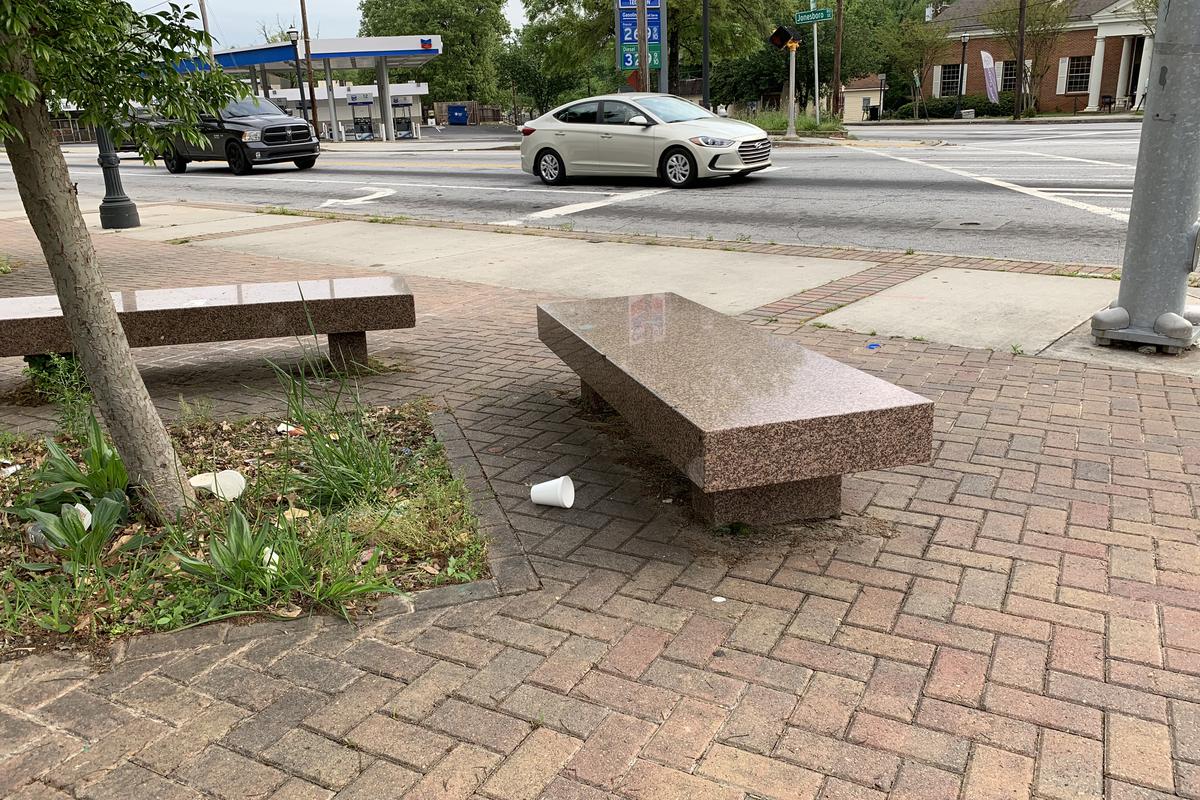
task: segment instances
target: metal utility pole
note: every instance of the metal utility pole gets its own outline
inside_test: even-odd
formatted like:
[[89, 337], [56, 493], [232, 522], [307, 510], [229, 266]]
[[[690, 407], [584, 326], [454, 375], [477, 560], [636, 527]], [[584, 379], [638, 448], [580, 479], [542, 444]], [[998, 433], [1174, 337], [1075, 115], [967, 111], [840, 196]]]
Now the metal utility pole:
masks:
[[[841, 76], [841, 65], [843, 30], [844, 0], [837, 0], [836, 5], [835, 39], [833, 61], [833, 72], [831, 80], [832, 88], [832, 114], [835, 118], [842, 113]], [[882, 113], [882, 99], [881, 101], [881, 115]]]
[[660, 25], [660, 32], [659, 36], [660, 46], [659, 93], [669, 93], [669, 66], [670, 60], [668, 26], [668, 5], [667, 0], [661, 0], [659, 13]]
[[650, 91], [650, 73], [646, 0], [637, 0], [636, 8], [637, 14], [638, 67], [639, 81], [639, 90], [644, 91]]
[[1098, 345], [1109, 345], [1115, 340], [1162, 347], [1167, 353], [1178, 354], [1200, 340], [1200, 306], [1186, 306], [1188, 274], [1196, 269], [1200, 231], [1200, 159], [1196, 158], [1196, 143], [1200, 138], [1200, 105], [1195, 102], [1196, 87], [1200, 85], [1200, 23], [1200, 2], [1165, 2], [1160, 5], [1151, 64], [1144, 64], [1150, 75], [1118, 300], [1092, 317], [1092, 333]]
[[965, 86], [966, 52], [969, 39], [969, 34], [963, 33], [961, 37], [962, 46], [958, 77], [958, 88], [956, 102], [956, 108], [953, 119], [962, 119], [962, 99]]
[[1014, 101], [1014, 120], [1019, 120], [1023, 115], [1024, 107], [1026, 76], [1025, 63], [1025, 40], [1027, 9], [1027, 0], [1019, 0], [1017, 43], [1017, 83]]
[[119, 170], [120, 160], [108, 130], [102, 126], [97, 126], [95, 130], [99, 152], [98, 163], [101, 168], [105, 187], [105, 195], [99, 207], [100, 222], [103, 229], [126, 229], [140, 226], [140, 218], [135, 203], [124, 193]]
[[293, 50], [296, 81], [298, 91], [299, 103], [302, 118], [308, 121], [309, 117], [305, 108], [306, 104], [304, 93], [304, 85], [298, 47], [299, 32], [293, 26], [287, 30], [287, 35], [292, 45]]
[[[818, 43], [818, 29], [817, 24], [815, 21], [812, 26], [813, 52], [814, 105], [815, 119], [819, 127], [821, 114], [820, 105], [819, 78]], [[816, 0], [810, 0], [810, 10], [816, 10]]]
[[[307, 73], [308, 91], [311, 108], [311, 124], [319, 136], [319, 126], [318, 111], [315, 96], [315, 87], [312, 64], [309, 28], [307, 19], [306, 0], [300, 0], [301, 20], [305, 51], [305, 60]], [[327, 91], [332, 92], [332, 87], [327, 87]]]
[[208, 37], [208, 54], [210, 62], [215, 64], [215, 58], [213, 48], [206, 4], [206, 0], [198, 0], [201, 17], [202, 26], [205, 33]]
[[710, 35], [709, 20], [710, 0], [702, 0], [702, 104], [705, 109], [711, 110], [710, 85]]
[[795, 126], [796, 106], [796, 51], [800, 43], [793, 38], [786, 43], [789, 53], [788, 109], [788, 119], [785, 139], [795, 139], [797, 135]]

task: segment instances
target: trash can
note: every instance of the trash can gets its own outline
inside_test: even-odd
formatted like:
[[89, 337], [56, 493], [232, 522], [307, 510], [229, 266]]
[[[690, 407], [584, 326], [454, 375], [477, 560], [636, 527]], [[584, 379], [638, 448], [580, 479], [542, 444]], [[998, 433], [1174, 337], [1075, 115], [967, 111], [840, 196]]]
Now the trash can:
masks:
[[463, 105], [450, 105], [447, 112], [449, 125], [467, 125], [469, 121], [469, 115], [467, 106]]
[[868, 115], [868, 121], [879, 121], [880, 117], [880, 106], [876, 105], [872, 105], [869, 110]]

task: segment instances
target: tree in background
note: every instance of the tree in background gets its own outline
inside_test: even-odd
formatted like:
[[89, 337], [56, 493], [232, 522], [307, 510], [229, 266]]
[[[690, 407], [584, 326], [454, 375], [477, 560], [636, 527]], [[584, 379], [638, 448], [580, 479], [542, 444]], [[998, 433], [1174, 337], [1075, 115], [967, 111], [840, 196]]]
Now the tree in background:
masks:
[[[1021, 104], [1021, 108], [1033, 108], [1037, 102], [1038, 88], [1042, 85], [1048, 72], [1054, 64], [1054, 52], [1067, 24], [1072, 4], [1069, 0], [1051, 0], [1051, 2], [1028, 3], [1027, 7], [1024, 52], [1028, 65], [1026, 78], [1021, 88], [1028, 87], [1032, 96]], [[992, 29], [1008, 48], [1007, 58], [1014, 58], [1018, 48], [1019, 21], [1019, 0], [993, 0], [982, 15], [982, 24]]]
[[[219, 70], [182, 73], [175, 69], [182, 59], [206, 60], [210, 39], [195, 29], [196, 16], [173, 5], [152, 15], [139, 13], [126, 3], [113, 0], [5, 0], [0, 5], [0, 129], [26, 214], [42, 248], [71, 340], [116, 447], [151, 516], [163, 521], [181, 513], [192, 496], [190, 485], [136, 367], [84, 221], [65, 160], [52, 131], [50, 109], [69, 103], [80, 109], [82, 121], [111, 129], [120, 140], [132, 135], [147, 160], [160, 153], [177, 134], [201, 142], [197, 127], [200, 113], [215, 114], [229, 99], [244, 94], [244, 87]], [[155, 117], [175, 122], [152, 128], [148, 121]], [[148, 113], [131, 116], [131, 103]]]
[[1159, 0], [1134, 0], [1133, 7], [1147, 35], [1154, 36], [1159, 14]]
[[919, 77], [921, 86], [927, 86], [934, 66], [938, 63], [950, 47], [947, 26], [908, 18], [892, 24], [886, 36], [886, 56], [890, 59], [889, 82], [893, 89], [906, 86], [911, 96], [915, 118], [919, 118], [921, 94], [914, 80], [914, 73]]
[[551, 57], [551, 43], [554, 37], [554, 29], [545, 23], [529, 23], [505, 42], [499, 61], [499, 75], [502, 88], [508, 86], [538, 114], [546, 112], [587, 84], [591, 74], [588, 62], [557, 63]]
[[504, 0], [360, 0], [361, 21], [360, 34], [364, 36], [393, 36], [437, 33], [443, 38], [444, 53], [418, 69], [418, 79], [430, 84], [429, 102], [472, 100], [487, 104], [499, 103], [506, 95], [499, 83], [497, 69], [504, 38], [510, 29], [503, 12]]

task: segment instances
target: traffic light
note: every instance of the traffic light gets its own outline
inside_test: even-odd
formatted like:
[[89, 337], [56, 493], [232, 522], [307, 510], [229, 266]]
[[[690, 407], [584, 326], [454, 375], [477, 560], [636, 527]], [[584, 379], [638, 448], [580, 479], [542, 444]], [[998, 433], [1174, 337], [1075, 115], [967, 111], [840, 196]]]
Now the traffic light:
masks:
[[787, 46], [788, 42], [796, 38], [795, 32], [785, 26], [779, 26], [769, 37], [768, 42], [777, 49], [782, 49]]

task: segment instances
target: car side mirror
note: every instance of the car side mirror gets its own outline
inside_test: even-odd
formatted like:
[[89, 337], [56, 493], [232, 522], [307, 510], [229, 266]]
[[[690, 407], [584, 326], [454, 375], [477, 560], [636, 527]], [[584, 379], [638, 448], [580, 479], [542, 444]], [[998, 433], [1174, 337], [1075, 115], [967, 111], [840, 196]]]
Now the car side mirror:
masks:
[[636, 115], [628, 119], [627, 124], [645, 127], [649, 127], [654, 124], [648, 118], [643, 115]]

